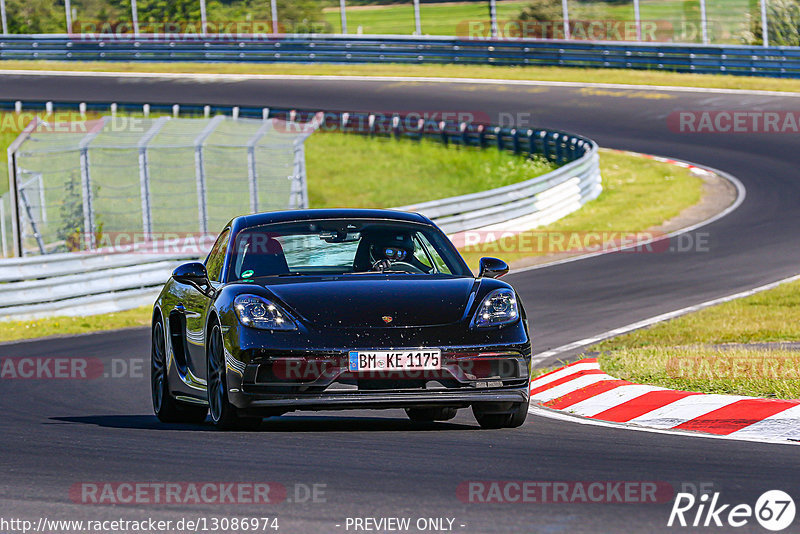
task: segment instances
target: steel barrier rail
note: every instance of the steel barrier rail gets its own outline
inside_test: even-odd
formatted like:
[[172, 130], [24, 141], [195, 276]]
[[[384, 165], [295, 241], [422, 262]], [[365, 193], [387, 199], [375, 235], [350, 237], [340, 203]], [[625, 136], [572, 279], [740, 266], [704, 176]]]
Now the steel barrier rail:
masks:
[[0, 35], [0, 59], [86, 61], [235, 62], [302, 63], [368, 63], [373, 62], [427, 64], [433, 63], [560, 66], [570, 67], [644, 69], [681, 72], [794, 77], [800, 76], [800, 47], [772, 47], [737, 45], [713, 45], [519, 39], [498, 39], [444, 37], [323, 35], [239, 35], [234, 38], [202, 38], [198, 36], [170, 39], [168, 35], [122, 35], [80, 34], [70, 35], [45, 34], [41, 35]]
[[[357, 135], [429, 140], [455, 146], [504, 150], [526, 157], [540, 157], [560, 165], [556, 170], [526, 181], [487, 191], [407, 206], [398, 209], [419, 211], [432, 219], [450, 235], [505, 224], [518, 224], [517, 229], [526, 229], [558, 219], [599, 195], [602, 190], [597, 145], [590, 139], [560, 131], [546, 130], [518, 130], [481, 124], [411, 117], [393, 114], [326, 112], [321, 116], [316, 111], [236, 107], [182, 106], [177, 111], [188, 115], [228, 113], [243, 117], [280, 118], [301, 122], [317, 119], [323, 131], [339, 131]], [[0, 260], [0, 321], [57, 315], [105, 313], [147, 304], [153, 300], [172, 269], [182, 261], [196, 259], [203, 254], [196, 250], [183, 253], [146, 253], [152, 248], [144, 244], [145, 252], [88, 254], [84, 253], [67, 253]], [[0, 110], [38, 110], [142, 111], [142, 104], [55, 102], [0, 102]], [[171, 105], [148, 105], [151, 113], [173, 113], [176, 109]]]

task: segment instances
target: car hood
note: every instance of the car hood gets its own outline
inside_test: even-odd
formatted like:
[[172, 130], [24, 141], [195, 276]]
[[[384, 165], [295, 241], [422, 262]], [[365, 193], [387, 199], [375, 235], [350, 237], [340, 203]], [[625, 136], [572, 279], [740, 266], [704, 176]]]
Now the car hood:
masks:
[[426, 278], [419, 276], [372, 276], [351, 275], [345, 276], [307, 280], [302, 278], [284, 279], [266, 284], [266, 288], [288, 307], [289, 311], [317, 326], [329, 328], [384, 328], [438, 325], [456, 323], [464, 317], [475, 282], [473, 278], [446, 277]]

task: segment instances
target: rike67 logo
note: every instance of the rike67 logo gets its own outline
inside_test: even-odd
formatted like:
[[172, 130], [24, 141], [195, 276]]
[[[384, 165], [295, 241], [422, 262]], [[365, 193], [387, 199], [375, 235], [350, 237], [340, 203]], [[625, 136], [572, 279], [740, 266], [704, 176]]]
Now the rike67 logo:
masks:
[[753, 519], [762, 527], [771, 531], [781, 531], [789, 527], [795, 519], [796, 509], [794, 501], [786, 492], [779, 490], [770, 490], [761, 495], [757, 500], [754, 507], [745, 503], [735, 504], [723, 503], [720, 499], [720, 493], [716, 492], [711, 495], [705, 493], [697, 497], [691, 493], [677, 493], [669, 518], [667, 526], [696, 527], [729, 527], [738, 528], [750, 524]]

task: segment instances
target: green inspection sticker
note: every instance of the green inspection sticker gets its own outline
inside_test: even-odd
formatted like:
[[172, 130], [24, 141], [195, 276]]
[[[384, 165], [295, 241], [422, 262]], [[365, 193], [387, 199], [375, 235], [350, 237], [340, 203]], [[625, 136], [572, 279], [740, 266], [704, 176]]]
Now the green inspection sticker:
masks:
[[248, 270], [242, 273], [242, 275], [243, 278], [248, 278], [253, 276], [254, 275], [254, 271], [252, 270]]

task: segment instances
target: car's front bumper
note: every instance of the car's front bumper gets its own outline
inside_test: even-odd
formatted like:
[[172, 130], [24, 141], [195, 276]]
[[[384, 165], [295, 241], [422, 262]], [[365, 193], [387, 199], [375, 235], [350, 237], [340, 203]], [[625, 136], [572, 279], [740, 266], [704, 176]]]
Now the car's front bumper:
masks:
[[530, 376], [530, 352], [519, 347], [473, 347], [467, 350], [463, 347], [442, 350], [442, 368], [435, 371], [419, 371], [353, 372], [348, 369], [346, 351], [301, 352], [261, 350], [248, 356], [249, 363], [237, 368], [228, 367], [229, 401], [238, 408], [244, 410], [282, 411], [291, 410], [328, 410], [362, 408], [404, 408], [434, 406], [466, 407], [476, 403], [500, 403], [509, 405], [527, 402]]

